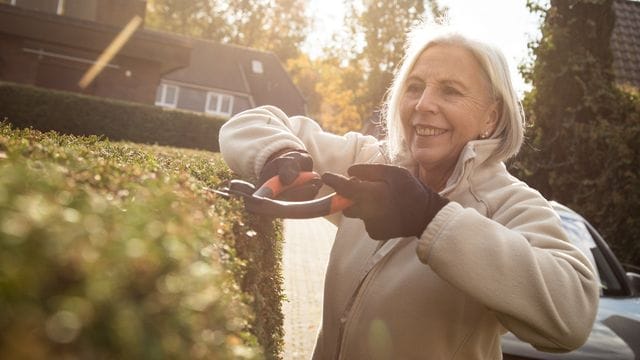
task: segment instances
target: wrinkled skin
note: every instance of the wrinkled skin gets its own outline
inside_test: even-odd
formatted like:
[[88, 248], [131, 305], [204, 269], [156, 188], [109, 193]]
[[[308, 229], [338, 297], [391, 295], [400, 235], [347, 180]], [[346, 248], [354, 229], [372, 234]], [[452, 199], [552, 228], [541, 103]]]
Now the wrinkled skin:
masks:
[[413, 157], [419, 163], [419, 177], [421, 181], [434, 190], [438, 191], [442, 189], [453, 170], [460, 152], [469, 141], [480, 138], [482, 134], [489, 135], [494, 131], [498, 117], [498, 102], [492, 98], [488, 79], [474, 56], [467, 50], [459, 46], [439, 44], [427, 48], [420, 56], [409, 74], [400, 103], [400, 115], [406, 140]]

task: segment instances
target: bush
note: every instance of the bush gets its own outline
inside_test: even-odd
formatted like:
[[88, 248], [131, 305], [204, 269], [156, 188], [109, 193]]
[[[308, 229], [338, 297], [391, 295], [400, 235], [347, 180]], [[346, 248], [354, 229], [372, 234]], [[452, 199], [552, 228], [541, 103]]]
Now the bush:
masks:
[[6, 119], [15, 126], [21, 128], [31, 127], [44, 131], [54, 130], [64, 134], [85, 135], [102, 135], [113, 141], [122, 140], [134, 142], [214, 151], [218, 151], [218, 132], [224, 120], [186, 111], [170, 110], [148, 105], [83, 95], [4, 82], [0, 82], [0, 121]]
[[609, 44], [615, 19], [611, 0], [588, 0], [569, 1], [551, 0], [542, 28], [542, 38], [534, 51], [536, 58], [531, 69], [525, 74], [535, 87], [526, 95], [524, 103], [527, 116], [533, 123], [529, 133], [529, 146], [525, 146], [512, 167], [518, 175], [549, 198], [560, 201], [577, 211], [594, 224], [611, 245], [617, 256], [624, 262], [640, 265], [640, 244], [636, 241], [640, 236], [640, 175], [640, 142], [640, 97], [635, 93], [624, 90], [615, 85], [612, 67], [612, 57]]
[[201, 358], [206, 359], [279, 358], [282, 346], [282, 281], [280, 269], [281, 243], [278, 226], [271, 221], [246, 216], [238, 200], [227, 201], [208, 191], [204, 187], [217, 187], [231, 175], [218, 155], [200, 151], [175, 149], [105, 141], [97, 137], [77, 137], [28, 129], [14, 130], [7, 124], [0, 124], [0, 359], [80, 358], [93, 359], [128, 359]]

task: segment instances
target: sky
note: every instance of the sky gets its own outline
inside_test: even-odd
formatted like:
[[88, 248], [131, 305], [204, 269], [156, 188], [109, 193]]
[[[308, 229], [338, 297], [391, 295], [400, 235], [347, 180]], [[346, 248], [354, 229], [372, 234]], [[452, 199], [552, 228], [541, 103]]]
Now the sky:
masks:
[[[509, 63], [513, 81], [517, 92], [521, 94], [529, 88], [521, 77], [517, 69], [519, 65], [528, 58], [527, 44], [530, 40], [539, 38], [539, 20], [538, 16], [529, 12], [525, 5], [527, 0], [439, 0], [439, 4], [449, 6], [450, 23], [464, 31], [469, 31], [475, 36], [493, 43], [502, 49]], [[344, 15], [343, 0], [310, 0], [309, 15], [314, 19], [313, 31], [303, 48], [313, 58], [321, 55], [322, 46], [330, 43], [332, 34], [340, 32]]]

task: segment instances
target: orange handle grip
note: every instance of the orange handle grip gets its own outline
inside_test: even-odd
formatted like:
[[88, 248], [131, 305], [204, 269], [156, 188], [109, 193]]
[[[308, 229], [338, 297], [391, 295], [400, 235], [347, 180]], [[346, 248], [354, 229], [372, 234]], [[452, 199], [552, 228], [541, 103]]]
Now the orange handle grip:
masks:
[[334, 193], [322, 198], [307, 201], [297, 202], [292, 202], [272, 200], [286, 190], [300, 186], [313, 181], [322, 182], [320, 175], [314, 172], [301, 172], [297, 178], [291, 184], [285, 185], [282, 184], [278, 176], [274, 176], [266, 182], [250, 196], [247, 197], [245, 203], [248, 210], [252, 212], [283, 218], [309, 218], [325, 216], [337, 212], [341, 211], [353, 204], [353, 201]]
[[274, 198], [283, 192], [289, 189], [297, 187], [309, 182], [314, 181], [322, 182], [320, 175], [314, 172], [300, 172], [298, 176], [292, 183], [287, 185], [283, 185], [280, 180], [279, 176], [275, 176], [266, 181], [262, 186], [253, 193], [254, 196], [270, 198]]

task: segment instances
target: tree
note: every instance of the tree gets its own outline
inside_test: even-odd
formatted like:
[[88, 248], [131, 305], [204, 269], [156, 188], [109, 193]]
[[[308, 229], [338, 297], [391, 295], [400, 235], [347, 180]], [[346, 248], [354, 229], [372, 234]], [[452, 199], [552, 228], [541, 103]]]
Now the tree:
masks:
[[147, 11], [145, 21], [145, 26], [147, 27], [194, 37], [203, 38], [218, 41], [223, 40], [227, 34], [231, 32], [231, 28], [224, 17], [224, 12], [218, 3], [207, 0], [148, 0], [147, 5]]
[[368, 117], [379, 107], [392, 80], [394, 71], [399, 64], [404, 53], [404, 46], [407, 31], [426, 16], [425, 3], [428, 3], [431, 15], [435, 20], [443, 16], [447, 10], [439, 6], [436, 0], [380, 0], [376, 1], [351, 2], [346, 21], [350, 26], [352, 35], [356, 42], [360, 34], [365, 46], [357, 50], [357, 43], [351, 46], [356, 52], [354, 60], [363, 71], [360, 88], [364, 89], [363, 94], [358, 100], [360, 112], [363, 117]]
[[245, 46], [267, 51], [272, 51], [284, 62], [299, 55], [299, 47], [306, 37], [309, 25], [305, 13], [305, 0], [148, 0], [147, 26], [158, 29], [211, 40]]
[[309, 116], [317, 121], [325, 130], [340, 134], [352, 130], [358, 130], [361, 125], [361, 118], [357, 110], [355, 99], [358, 95], [356, 91], [345, 84], [359, 72], [352, 67], [340, 65], [340, 59], [328, 57], [323, 59], [312, 60], [307, 56], [302, 54], [297, 58], [289, 60], [287, 66], [294, 82], [305, 96], [308, 104]]
[[639, 96], [621, 90], [615, 83], [612, 68], [612, 57], [609, 44], [615, 20], [611, 0], [551, 0], [549, 8], [545, 10], [531, 0], [527, 5], [534, 11], [544, 11], [544, 22], [542, 26], [542, 39], [532, 47], [536, 61], [522, 73], [533, 85], [533, 90], [526, 95], [524, 102], [527, 117], [533, 124], [528, 133], [529, 141], [512, 167], [517, 174], [549, 198], [558, 200], [575, 209], [592, 221], [612, 244], [619, 257], [625, 261], [640, 263], [640, 246], [633, 241], [640, 237], [640, 177], [640, 147], [637, 140], [640, 135]]
[[[295, 82], [305, 96], [309, 105], [309, 115], [316, 120], [327, 130], [339, 133], [363, 128], [363, 119], [369, 119], [381, 103], [393, 76], [393, 72], [403, 56], [403, 47], [407, 31], [423, 17], [425, 12], [424, 1], [406, 0], [395, 2], [386, 0], [375, 2], [345, 2], [347, 9], [346, 23], [349, 32], [334, 35], [333, 45], [324, 50], [324, 58], [313, 61], [303, 54], [287, 63], [287, 67]], [[430, 0], [430, 10], [434, 19], [445, 15], [447, 8], [440, 8], [435, 0]]]
[[[236, 37], [231, 39], [232, 43], [274, 52], [284, 62], [299, 55], [301, 45], [309, 31], [309, 21], [305, 14], [305, 0], [273, 0], [260, 3], [253, 8], [239, 13], [240, 19], [248, 13], [253, 19], [241, 22], [236, 31]], [[251, 2], [244, 0], [232, 0], [231, 3], [237, 3], [237, 9], [241, 9], [242, 4]]]

